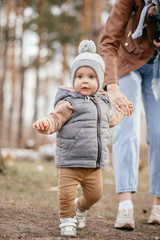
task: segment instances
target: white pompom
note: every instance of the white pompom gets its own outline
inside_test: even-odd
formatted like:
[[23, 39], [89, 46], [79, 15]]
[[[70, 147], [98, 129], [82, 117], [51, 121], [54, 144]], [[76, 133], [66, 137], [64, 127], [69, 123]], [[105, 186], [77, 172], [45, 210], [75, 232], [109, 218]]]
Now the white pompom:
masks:
[[96, 48], [95, 43], [91, 40], [84, 40], [80, 42], [78, 49], [79, 54], [86, 52], [89, 52], [94, 54], [95, 52], [96, 54]]

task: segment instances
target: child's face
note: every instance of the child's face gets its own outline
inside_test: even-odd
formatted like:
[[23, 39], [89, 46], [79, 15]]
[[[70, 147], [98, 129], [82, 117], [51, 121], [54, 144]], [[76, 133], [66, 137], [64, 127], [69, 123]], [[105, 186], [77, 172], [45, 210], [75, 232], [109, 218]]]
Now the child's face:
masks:
[[82, 67], [78, 69], [76, 73], [74, 83], [74, 87], [76, 91], [76, 92], [80, 93], [85, 96], [87, 96], [91, 95], [96, 92], [96, 91], [98, 88], [98, 81], [97, 76], [95, 72], [92, 68], [88, 67]]

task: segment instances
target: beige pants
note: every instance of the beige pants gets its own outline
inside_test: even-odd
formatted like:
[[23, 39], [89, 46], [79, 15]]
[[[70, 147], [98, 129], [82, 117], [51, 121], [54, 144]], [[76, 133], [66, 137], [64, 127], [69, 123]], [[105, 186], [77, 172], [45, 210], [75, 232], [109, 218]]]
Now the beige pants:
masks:
[[100, 168], [97, 169], [93, 168], [58, 168], [57, 170], [58, 182], [58, 196], [59, 212], [60, 218], [72, 217], [72, 218], [76, 215], [74, 207], [74, 201], [77, 196], [78, 191], [77, 188], [78, 184], [80, 184], [82, 188], [82, 194], [79, 198], [77, 202], [77, 205], [78, 209], [82, 211], [87, 210], [102, 197], [103, 191], [102, 169]]

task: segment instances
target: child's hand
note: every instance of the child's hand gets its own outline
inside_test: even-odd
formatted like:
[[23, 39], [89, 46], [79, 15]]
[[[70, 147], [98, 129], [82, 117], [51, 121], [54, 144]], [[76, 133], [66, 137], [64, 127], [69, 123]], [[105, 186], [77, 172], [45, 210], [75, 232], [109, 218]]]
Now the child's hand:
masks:
[[[160, 49], [160, 42], [155, 42], [157, 41], [155, 40], [154, 38], [153, 43], [158, 49], [159, 51]], [[159, 41], [160, 41], [160, 37], [159, 36]]]
[[134, 110], [134, 107], [131, 101], [130, 101], [128, 105], [129, 110], [130, 112], [130, 114], [131, 116]]
[[129, 101], [128, 105], [127, 109], [128, 107], [128, 112], [127, 113], [123, 110], [122, 109], [120, 110], [123, 114], [124, 116], [128, 116], [132, 115], [132, 114], [134, 110], [134, 109], [133, 105], [131, 101]]
[[35, 129], [40, 130], [46, 130], [47, 129], [49, 125], [48, 121], [44, 118], [38, 120], [31, 126]]

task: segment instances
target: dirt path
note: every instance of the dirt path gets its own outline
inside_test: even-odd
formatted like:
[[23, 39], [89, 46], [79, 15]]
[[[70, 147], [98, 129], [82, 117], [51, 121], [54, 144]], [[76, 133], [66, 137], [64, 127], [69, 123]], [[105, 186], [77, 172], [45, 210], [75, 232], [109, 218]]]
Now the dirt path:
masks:
[[[1, 209], [0, 226], [0, 239], [28, 239], [39, 240], [66, 239], [60, 237], [60, 231], [58, 226], [59, 222], [57, 211], [50, 207], [44, 211], [38, 207], [26, 206], [9, 206], [9, 205]], [[107, 207], [101, 202], [97, 204], [93, 208], [89, 213], [87, 219], [87, 226], [83, 229], [77, 231], [77, 239], [101, 239], [116, 240], [120, 239], [127, 240], [131, 239], [148, 240], [160, 239], [160, 226], [156, 225], [148, 225], [147, 222], [148, 213], [143, 213], [139, 210], [135, 210], [136, 229], [133, 231], [124, 231], [113, 229], [114, 221], [112, 217], [106, 217], [97, 214], [105, 212]]]
[[[35, 172], [33, 164], [29, 163], [28, 171], [26, 165], [17, 166], [10, 172], [6, 175], [0, 175], [1, 192], [0, 203], [0, 240], [6, 239], [11, 240], [25, 239], [32, 240], [58, 240], [67, 239], [60, 237], [59, 221], [57, 206], [57, 191], [49, 191], [49, 187], [53, 182], [53, 176], [50, 163], [46, 163], [43, 173]], [[120, 240], [118, 239], [127, 240], [160, 240], [160, 225], [148, 225], [147, 221], [150, 213], [152, 201], [152, 196], [147, 193], [148, 183], [148, 174], [147, 170], [143, 170], [140, 174], [140, 184], [138, 193], [134, 195], [135, 211], [135, 217], [136, 227], [134, 231], [123, 231], [114, 229], [114, 223], [117, 212], [118, 203], [114, 188], [113, 171], [108, 172], [104, 172], [104, 195], [100, 202], [99, 202], [92, 207], [88, 213], [87, 220], [87, 226], [83, 229], [77, 231], [77, 239], [90, 240], [106, 239], [107, 240]], [[21, 171], [25, 168], [25, 172]], [[54, 184], [56, 185], [56, 179]]]

